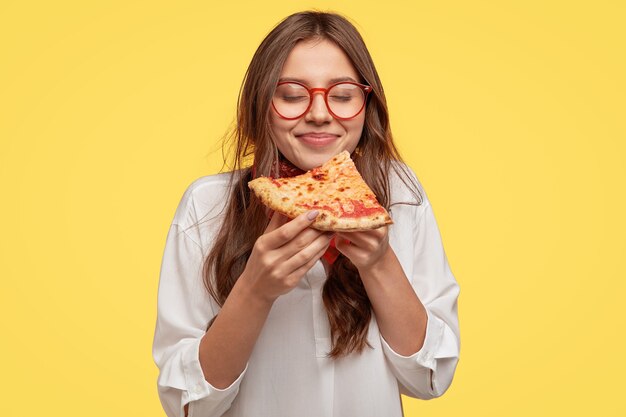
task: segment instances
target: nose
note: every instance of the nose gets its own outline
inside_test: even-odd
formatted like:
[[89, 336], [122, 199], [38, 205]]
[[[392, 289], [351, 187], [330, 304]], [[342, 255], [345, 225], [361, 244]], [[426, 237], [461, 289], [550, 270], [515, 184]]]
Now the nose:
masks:
[[326, 105], [324, 98], [324, 93], [315, 91], [312, 95], [312, 102], [311, 106], [309, 110], [305, 116], [305, 120], [317, 123], [327, 122], [332, 120], [332, 116], [329, 111]]

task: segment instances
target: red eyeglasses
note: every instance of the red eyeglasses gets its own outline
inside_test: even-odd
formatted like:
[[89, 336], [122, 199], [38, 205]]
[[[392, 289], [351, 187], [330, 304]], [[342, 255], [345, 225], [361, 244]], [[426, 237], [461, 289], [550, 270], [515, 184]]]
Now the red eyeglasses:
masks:
[[372, 87], [362, 84], [354, 82], [342, 82], [336, 83], [326, 88], [310, 88], [302, 83], [291, 81], [286, 81], [278, 84], [275, 90], [272, 101], [272, 105], [277, 114], [284, 119], [291, 120], [297, 119], [301, 117], [309, 111], [313, 101], [312, 98], [315, 93], [323, 93], [327, 109], [332, 116], [338, 119], [345, 120], [355, 118], [365, 107], [367, 95], [372, 91]]

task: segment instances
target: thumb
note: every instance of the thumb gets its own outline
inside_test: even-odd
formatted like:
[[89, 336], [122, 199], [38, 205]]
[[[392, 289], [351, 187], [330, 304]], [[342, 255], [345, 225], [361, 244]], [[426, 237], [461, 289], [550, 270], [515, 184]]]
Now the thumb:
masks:
[[337, 250], [338, 250], [345, 255], [345, 251], [347, 250], [350, 245], [350, 240], [339, 234], [335, 234], [334, 239], [334, 244]]

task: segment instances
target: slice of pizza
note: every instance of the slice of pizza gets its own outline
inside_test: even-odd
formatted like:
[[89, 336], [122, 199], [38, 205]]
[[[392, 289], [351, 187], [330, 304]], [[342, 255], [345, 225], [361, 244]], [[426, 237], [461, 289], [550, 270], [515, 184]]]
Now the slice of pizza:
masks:
[[294, 218], [310, 210], [318, 210], [319, 214], [311, 226], [316, 229], [326, 231], [355, 231], [375, 229], [393, 223], [387, 211], [380, 205], [372, 191], [362, 178], [348, 152], [343, 151], [322, 165], [301, 175], [285, 178], [260, 177], [248, 182], [249, 187], [264, 205], [290, 218]]

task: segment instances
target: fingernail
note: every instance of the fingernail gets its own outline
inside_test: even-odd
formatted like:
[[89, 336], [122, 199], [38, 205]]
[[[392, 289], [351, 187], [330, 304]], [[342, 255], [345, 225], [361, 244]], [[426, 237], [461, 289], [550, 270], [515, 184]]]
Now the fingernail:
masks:
[[314, 210], [309, 212], [308, 212], [306, 216], [308, 220], [314, 220], [317, 216], [319, 213], [319, 211], [318, 210]]

